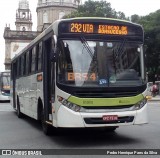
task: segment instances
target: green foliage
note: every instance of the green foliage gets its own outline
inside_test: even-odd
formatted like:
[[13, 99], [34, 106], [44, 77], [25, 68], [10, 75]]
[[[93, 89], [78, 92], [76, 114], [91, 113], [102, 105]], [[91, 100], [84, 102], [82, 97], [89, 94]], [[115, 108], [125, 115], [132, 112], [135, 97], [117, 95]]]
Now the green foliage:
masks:
[[160, 29], [160, 10], [155, 11], [157, 12], [151, 13], [149, 15], [142, 17], [141, 16], [140, 24], [142, 24], [145, 30], [146, 31], [150, 31], [154, 29]]
[[151, 76], [150, 80], [153, 81], [158, 79], [154, 77], [155, 75], [160, 76], [160, 10], [157, 10], [157, 11], [146, 16], [142, 17], [137, 17], [139, 18], [136, 22], [141, 24], [144, 28], [145, 34], [145, 45], [147, 46], [146, 55], [146, 64], [148, 72], [149, 72], [149, 76]]
[[70, 14], [63, 17], [64, 18], [82, 17], [105, 17], [110, 18], [125, 19], [125, 20], [128, 18], [126, 18], [124, 13], [119, 11], [120, 12], [117, 12], [113, 9], [111, 8], [111, 4], [107, 2], [102, 0], [101, 1], [97, 1], [89, 0], [87, 2], [86, 0], [84, 4], [79, 6], [77, 10], [78, 11], [75, 11]]
[[131, 16], [131, 21], [135, 23], [139, 23], [139, 22], [141, 18], [139, 15], [135, 14]]

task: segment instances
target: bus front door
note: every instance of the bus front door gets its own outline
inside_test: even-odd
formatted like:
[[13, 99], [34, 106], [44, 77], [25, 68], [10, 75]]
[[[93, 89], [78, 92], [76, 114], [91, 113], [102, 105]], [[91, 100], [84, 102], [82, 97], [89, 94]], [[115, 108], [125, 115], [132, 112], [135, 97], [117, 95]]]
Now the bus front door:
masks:
[[54, 62], [51, 61], [51, 56], [53, 44], [52, 45], [53, 41], [53, 38], [50, 37], [50, 38], [45, 41], [44, 40], [43, 47], [44, 45], [43, 54], [43, 64], [44, 62], [43, 69], [43, 82], [44, 80], [43, 84], [44, 98], [44, 111], [45, 119], [46, 121], [50, 121], [53, 120], [52, 111], [52, 105], [54, 101], [54, 92], [55, 94], [54, 85], [55, 84], [54, 77]]

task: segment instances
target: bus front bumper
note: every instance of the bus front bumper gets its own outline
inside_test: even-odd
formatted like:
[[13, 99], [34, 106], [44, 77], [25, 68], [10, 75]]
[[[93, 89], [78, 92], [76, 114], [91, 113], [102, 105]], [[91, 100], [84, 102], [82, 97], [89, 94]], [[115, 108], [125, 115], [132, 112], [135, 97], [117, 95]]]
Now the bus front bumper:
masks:
[[[147, 104], [144, 106], [139, 110], [133, 111], [115, 112], [96, 113], [96, 111], [95, 109], [95, 113], [85, 113], [75, 112], [62, 105], [60, 107], [58, 111], [57, 120], [57, 127], [75, 128], [94, 127], [103, 127], [112, 126], [131, 125], [139, 125], [148, 123], [147, 110]], [[107, 115], [114, 116], [116, 115], [118, 118], [118, 120], [112, 121], [104, 121], [102, 117]]]

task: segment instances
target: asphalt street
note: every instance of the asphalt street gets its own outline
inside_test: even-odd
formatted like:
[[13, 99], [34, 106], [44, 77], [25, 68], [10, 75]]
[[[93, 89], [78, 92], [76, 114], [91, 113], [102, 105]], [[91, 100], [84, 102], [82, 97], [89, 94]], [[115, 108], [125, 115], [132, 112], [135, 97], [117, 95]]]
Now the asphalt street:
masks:
[[[16, 112], [11, 107], [10, 103], [0, 103], [0, 149], [59, 149], [63, 151], [64, 149], [91, 149], [89, 150], [104, 149], [108, 150], [111, 149], [118, 149], [116, 150], [125, 149], [127, 150], [132, 149], [160, 149], [160, 101], [150, 101], [148, 107], [149, 124], [141, 126], [126, 126], [118, 128], [114, 133], [108, 133], [102, 130], [97, 130], [75, 129], [66, 129], [60, 130], [58, 134], [49, 136], [44, 135], [42, 131], [41, 126], [38, 122], [26, 116], [22, 119], [17, 118]], [[43, 156], [46, 157], [61, 158], [65, 157], [72, 158], [72, 157], [77, 158], [110, 157], [119, 157], [124, 158], [128, 155], [117, 155], [119, 156], [113, 155], [114, 156], [108, 155], [83, 155], [83, 150], [82, 151], [82, 155], [61, 155]], [[152, 155], [143, 155], [139, 156], [131, 155], [130, 157], [154, 157]], [[159, 158], [160, 155], [156, 155], [155, 157]], [[11, 157], [16, 157], [15, 155]]]

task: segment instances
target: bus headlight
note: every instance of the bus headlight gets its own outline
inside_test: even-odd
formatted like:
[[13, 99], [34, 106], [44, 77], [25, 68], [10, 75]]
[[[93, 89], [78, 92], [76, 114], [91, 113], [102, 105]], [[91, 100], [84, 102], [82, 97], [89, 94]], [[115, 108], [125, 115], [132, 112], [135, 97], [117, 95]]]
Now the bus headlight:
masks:
[[147, 100], [145, 97], [144, 99], [143, 99], [136, 104], [132, 107], [132, 110], [139, 110], [140, 109], [146, 104]]
[[83, 111], [83, 107], [80, 106], [70, 102], [63, 98], [64, 97], [57, 96], [59, 102], [61, 103], [66, 107], [76, 112], [82, 112]]

